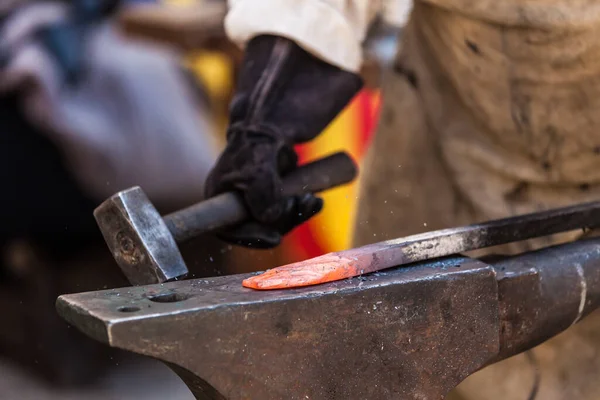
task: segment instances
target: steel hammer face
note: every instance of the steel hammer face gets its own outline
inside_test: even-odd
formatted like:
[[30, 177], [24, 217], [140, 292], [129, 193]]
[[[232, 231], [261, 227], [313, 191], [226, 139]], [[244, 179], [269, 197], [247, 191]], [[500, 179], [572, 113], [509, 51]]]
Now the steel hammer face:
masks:
[[145, 285], [166, 282], [186, 275], [188, 271], [175, 241], [159, 213], [152, 204], [140, 187], [133, 187], [116, 194], [102, 203], [94, 212], [94, 216], [106, 242], [117, 263], [129, 281], [133, 285]]

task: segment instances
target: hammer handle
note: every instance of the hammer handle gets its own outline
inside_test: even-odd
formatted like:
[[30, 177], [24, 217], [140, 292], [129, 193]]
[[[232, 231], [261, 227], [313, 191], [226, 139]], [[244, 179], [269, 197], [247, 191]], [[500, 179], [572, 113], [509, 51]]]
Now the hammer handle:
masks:
[[[227, 192], [173, 213], [166, 215], [163, 219], [176, 242], [180, 243], [204, 233], [210, 232], [242, 223], [247, 220], [249, 214], [241, 195], [235, 192]], [[351, 182], [357, 176], [357, 168], [352, 159], [345, 152], [339, 152], [325, 158], [307, 164], [296, 169], [285, 177], [283, 183], [283, 195], [288, 196], [306, 193], [316, 193]]]

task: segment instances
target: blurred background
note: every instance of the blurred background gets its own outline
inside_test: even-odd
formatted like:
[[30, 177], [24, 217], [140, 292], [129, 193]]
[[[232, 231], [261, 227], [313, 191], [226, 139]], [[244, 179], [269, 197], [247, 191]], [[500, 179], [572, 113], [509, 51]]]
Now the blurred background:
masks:
[[[104, 244], [92, 215], [93, 208], [114, 192], [139, 184], [162, 213], [202, 200], [202, 181], [224, 143], [228, 107], [242, 53], [224, 37], [225, 0], [70, 1], [46, 2], [11, 0], [0, 6], [0, 126], [3, 197], [0, 242], [0, 399], [193, 399], [188, 390], [168, 368], [159, 363], [116, 351], [79, 334], [59, 318], [54, 309], [55, 298], [62, 294], [129, 286]], [[356, 183], [324, 193], [326, 205], [322, 213], [287, 237], [283, 245], [275, 251], [253, 251], [227, 246], [210, 237], [202, 237], [181, 246], [192, 276], [200, 277], [257, 271], [349, 247], [356, 202]], [[380, 75], [395, 55], [397, 39], [410, 7], [410, 1], [399, 2], [374, 26], [365, 45], [366, 59], [362, 73], [367, 85], [317, 140], [298, 148], [302, 163], [345, 149], [360, 164], [378, 120]]]

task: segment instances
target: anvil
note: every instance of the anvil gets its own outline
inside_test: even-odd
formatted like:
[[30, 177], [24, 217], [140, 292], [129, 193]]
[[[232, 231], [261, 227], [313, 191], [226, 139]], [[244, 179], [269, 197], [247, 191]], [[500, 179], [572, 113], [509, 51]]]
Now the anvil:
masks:
[[587, 239], [514, 256], [480, 259], [458, 256], [430, 260], [356, 278], [297, 289], [266, 291], [253, 291], [242, 286], [242, 281], [251, 275], [237, 275], [60, 296], [56, 306], [62, 317], [88, 335], [111, 346], [162, 360], [182, 378], [197, 399], [261, 400], [276, 399], [304, 399], [323, 400], [346, 399], [443, 399], [449, 391], [470, 375], [486, 366], [532, 348], [572, 326], [600, 305], [600, 239]]

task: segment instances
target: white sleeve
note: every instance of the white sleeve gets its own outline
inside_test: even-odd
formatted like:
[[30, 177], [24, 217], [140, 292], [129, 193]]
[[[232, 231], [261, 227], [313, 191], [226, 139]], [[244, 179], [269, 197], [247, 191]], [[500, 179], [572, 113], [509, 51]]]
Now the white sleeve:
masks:
[[305, 49], [326, 62], [352, 72], [357, 72], [362, 64], [362, 45], [371, 22], [380, 10], [382, 0], [228, 0], [229, 9], [225, 21], [225, 28], [229, 38], [242, 47], [253, 37], [262, 34], [272, 34], [289, 38]]

